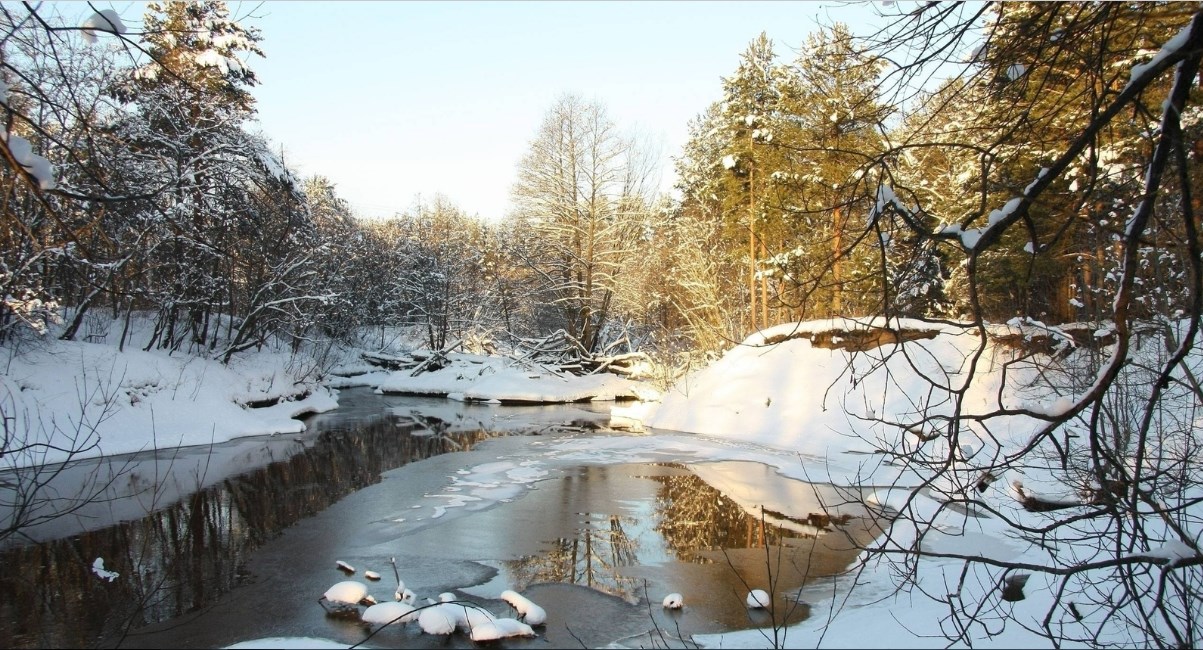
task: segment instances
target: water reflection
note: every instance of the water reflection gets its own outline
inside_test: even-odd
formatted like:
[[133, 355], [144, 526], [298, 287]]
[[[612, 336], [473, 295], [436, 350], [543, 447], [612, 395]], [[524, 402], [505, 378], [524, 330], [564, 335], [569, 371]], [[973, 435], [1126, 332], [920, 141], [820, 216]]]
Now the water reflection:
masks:
[[[0, 551], [0, 642], [6, 647], [80, 647], [85, 646], [212, 647], [268, 631], [261, 604], [271, 600], [273, 635], [327, 636], [356, 642], [365, 634], [360, 623], [328, 621], [314, 599], [336, 578], [334, 566], [311, 566], [354, 538], [356, 550], [378, 570], [395, 552], [408, 582], [433, 594], [449, 589], [493, 599], [504, 588], [556, 595], [557, 601], [542, 603], [556, 618], [536, 643], [571, 642], [581, 633], [603, 645], [646, 629], [649, 615], [662, 627], [704, 633], [803, 618], [807, 609], [783, 599], [770, 618], [752, 618], [742, 604], [749, 584], [788, 596], [809, 580], [843, 571], [856, 555], [855, 544], [871, 540], [872, 519], [844, 504], [858, 500], [852, 492], [785, 479], [764, 465], [743, 462], [591, 466], [553, 465], [553, 453], [534, 459], [544, 440], [502, 440], [481, 451], [471, 464], [516, 467], [526, 460], [546, 465], [547, 477], [513, 501], [400, 529], [397, 503], [446, 482], [460, 458], [411, 465], [380, 482], [381, 472], [417, 460], [470, 447], [501, 431], [538, 432], [553, 424], [596, 416], [574, 407], [532, 408], [463, 407], [443, 400], [418, 400], [347, 391], [338, 412], [317, 417], [299, 439], [274, 439], [255, 452], [250, 442], [215, 447], [203, 468], [184, 451], [163, 467], [147, 462], [130, 471], [125, 485], [136, 506], [110, 501], [110, 521], [129, 520], [103, 529], [91, 521], [47, 543]], [[599, 603], [605, 599], [626, 619], [584, 620], [577, 602]], [[668, 590], [686, 593], [687, 610], [672, 617], [653, 606]], [[166, 506], [163, 486], [172, 482], [204, 486]], [[109, 583], [90, 572], [97, 556], [122, 577]], [[381, 483], [316, 518], [301, 522], [352, 492]], [[400, 646], [420, 643], [398, 631]], [[151, 515], [131, 518], [125, 514], [140, 507]], [[237, 471], [263, 459], [272, 460], [251, 471]], [[294, 524], [288, 536], [266, 545]], [[124, 633], [157, 622], [129, 637]]]
[[622, 597], [630, 602], [637, 602], [637, 580], [622, 576], [621, 569], [639, 564], [640, 560], [638, 552], [639, 541], [627, 532], [627, 528], [635, 524], [632, 518], [615, 515], [600, 515], [581, 513], [580, 526], [572, 537], [564, 537], [548, 542], [549, 549], [544, 553], [508, 563], [515, 583], [525, 585], [548, 582], [582, 585]]
[[[246, 577], [242, 564], [250, 551], [291, 524], [380, 479], [381, 472], [438, 454], [465, 449], [492, 435], [484, 431], [444, 427], [437, 433], [421, 430], [407, 417], [378, 418], [353, 430], [337, 429], [318, 433], [309, 444], [297, 444], [289, 457], [247, 474], [232, 476], [139, 519], [39, 544], [7, 549], [0, 554], [0, 641], [6, 647], [74, 647], [117, 644], [125, 631], [201, 608]], [[96, 557], [104, 558], [105, 569], [121, 573], [121, 578], [108, 583], [91, 572]]]
[[[781, 621], [795, 622], [806, 617], [808, 609], [782, 596], [795, 595], [810, 580], [843, 572], [878, 531], [873, 515], [858, 506], [855, 491], [785, 479], [764, 465], [732, 461], [691, 466], [676, 463], [583, 467], [564, 480], [558, 496], [542, 496], [543, 502], [591, 509], [574, 513], [577, 526], [572, 534], [545, 541], [543, 551], [503, 563], [502, 581], [517, 589], [548, 582], [588, 586], [636, 604], [678, 590], [689, 594], [697, 628], [709, 622], [728, 629]], [[750, 585], [775, 591], [775, 609], [761, 618], [751, 617], [741, 605]], [[558, 514], [541, 504], [533, 507], [554, 521]], [[654, 486], [648, 491], [636, 487], [640, 482]], [[776, 505], [774, 512], [760, 506]]]

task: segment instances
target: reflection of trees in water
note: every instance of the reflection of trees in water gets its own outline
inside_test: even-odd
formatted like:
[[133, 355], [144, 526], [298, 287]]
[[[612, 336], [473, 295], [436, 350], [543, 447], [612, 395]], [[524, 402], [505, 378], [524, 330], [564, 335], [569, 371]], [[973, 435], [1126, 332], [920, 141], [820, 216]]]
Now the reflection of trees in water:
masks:
[[[683, 561], [706, 563], [713, 561], [694, 554], [698, 551], [726, 549], [756, 548], [764, 545], [766, 538], [769, 545], [780, 545], [784, 538], [811, 538], [815, 536], [761, 523], [759, 519], [751, 516], [738, 504], [692, 473], [648, 477], [662, 484], [657, 497], [658, 521], [655, 528]], [[680, 465], [666, 464], [667, 467], [685, 468]]]
[[613, 487], [608, 478], [609, 468], [584, 466], [575, 473], [565, 476], [563, 484], [562, 511], [546, 513], [548, 517], [567, 523], [576, 520], [575, 534], [545, 542], [548, 551], [505, 563], [515, 584], [513, 588], [521, 590], [532, 583], [553, 582], [588, 586], [636, 603], [641, 582], [619, 575], [622, 569], [639, 563], [638, 555], [640, 540], [629, 532], [637, 523], [634, 518], [610, 513], [573, 512], [574, 504], [611, 503]]
[[[711, 563], [714, 559], [698, 555], [696, 551], [759, 548], [767, 540], [770, 546], [780, 545], [784, 539], [815, 539], [812, 535], [768, 525], [751, 516], [738, 504], [679, 464], [659, 465], [679, 470], [680, 474], [666, 475], [653, 474], [646, 477], [659, 483], [654, 509], [655, 529], [682, 562]], [[547, 552], [505, 563], [518, 589], [539, 582], [582, 584], [636, 603], [642, 595], [642, 581], [622, 575], [623, 569], [643, 563], [637, 555], [645, 541], [627, 532], [638, 524], [634, 518], [610, 514], [577, 514], [583, 518], [572, 537], [563, 537], [547, 542]], [[568, 478], [567, 492], [583, 491], [592, 469], [584, 468], [580, 476]]]
[[[412, 461], [467, 448], [490, 436], [482, 431], [431, 435], [407, 435], [414, 429], [380, 421], [349, 431], [332, 430], [322, 433], [314, 446], [283, 460], [247, 474], [230, 478], [156, 511], [145, 518], [59, 540], [5, 550], [0, 556], [0, 641], [4, 647], [78, 647], [119, 644], [122, 631], [171, 618], [206, 606], [245, 578], [243, 564], [249, 552], [300, 519], [316, 514], [345, 496], [380, 480], [380, 473]], [[99, 579], [91, 570], [94, 559], [103, 557], [106, 569], [121, 573], [112, 583]]]
[[550, 582], [583, 585], [623, 598], [631, 602], [638, 602], [641, 581], [620, 575], [621, 569], [638, 564], [638, 540], [627, 533], [624, 526], [635, 524], [632, 518], [609, 514], [578, 513], [583, 519], [572, 538], [561, 537], [548, 543], [550, 549], [544, 554], [531, 556], [507, 563], [511, 574], [521, 588], [535, 583]]

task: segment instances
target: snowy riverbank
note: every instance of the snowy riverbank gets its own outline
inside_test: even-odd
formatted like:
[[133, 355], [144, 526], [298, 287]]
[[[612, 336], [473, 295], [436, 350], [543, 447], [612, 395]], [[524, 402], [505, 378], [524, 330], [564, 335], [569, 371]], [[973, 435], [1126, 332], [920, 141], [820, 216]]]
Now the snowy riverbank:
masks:
[[521, 363], [507, 357], [449, 353], [443, 366], [415, 375], [409, 370], [386, 370], [364, 363], [361, 349], [332, 346], [317, 353], [304, 349], [294, 354], [285, 347], [244, 350], [225, 364], [209, 357], [155, 349], [143, 351], [133, 343], [149, 336], [137, 319], [122, 351], [113, 340], [122, 326], [115, 322], [93, 342], [58, 340], [52, 333], [1, 348], [5, 366], [0, 378], [0, 403], [13, 444], [6, 445], [2, 469], [137, 452], [152, 449], [214, 444], [240, 437], [296, 433], [305, 430], [299, 417], [337, 408], [339, 387], [368, 386], [380, 392], [440, 396], [461, 401], [520, 404], [655, 399], [660, 394], [646, 384], [605, 373], [581, 376], [555, 372], [529, 362]]
[[[1063, 414], [1094, 384], [1099, 362], [1110, 355], [1113, 333], [1107, 328], [1051, 328], [1032, 322], [994, 326], [986, 337], [976, 330], [926, 323], [837, 320], [783, 325], [755, 334], [715, 363], [683, 380], [657, 404], [643, 402], [615, 407], [615, 419], [641, 419], [649, 435], [570, 438], [543, 443], [514, 460], [467, 467], [455, 475], [446, 493], [431, 493], [440, 516], [490, 507], [546, 478], [551, 462], [630, 463], [673, 457], [695, 463], [737, 460], [761, 463], [781, 477], [867, 489], [867, 503], [899, 515], [850, 572], [777, 597], [798, 598], [811, 606], [811, 618], [784, 631], [755, 630], [692, 638], [704, 647], [813, 647], [931, 647], [958, 633], [975, 647], [1047, 646], [1046, 625], [1098, 632], [1102, 640], [1125, 645], [1123, 624], [1109, 622], [1107, 606], [1080, 600], [1092, 587], [1073, 584], [1078, 601], [1064, 598], [1063, 564], [1107, 559], [1108, 548], [1023, 535], [1090, 504], [1082, 484], [1068, 480], [1055, 454], [1021, 454], [1046, 422]], [[9, 354], [1, 386], [18, 431], [55, 432], [84, 455], [223, 441], [238, 436], [300, 431], [299, 414], [335, 408], [337, 397], [299, 357], [267, 350], [242, 354], [227, 366], [206, 359], [133, 350], [117, 353], [113, 345], [49, 340]], [[423, 375], [366, 367], [348, 350], [334, 386], [367, 385], [382, 391], [432, 392], [463, 400], [614, 398], [619, 392], [602, 386], [581, 393], [573, 381], [498, 358], [453, 354], [444, 369]], [[784, 482], [724, 475], [722, 490], [751, 513], [763, 506], [786, 517], [801, 517]], [[1151, 520], [1143, 521], [1153, 543], [1130, 556], [1156, 572], [1199, 557]], [[1166, 422], [1198, 422], [1188, 397], [1184, 411], [1164, 399]], [[1155, 336], [1132, 356], [1143, 363], [1166, 352]], [[1082, 434], [1085, 420], [1075, 415], [1057, 433], [1067, 441]], [[1183, 524], [1192, 531], [1198, 497], [1187, 486]], [[1020, 598], [1002, 593], [1007, 577], [1026, 573]], [[1085, 540], [1101, 534], [1089, 518], [1075, 527]], [[952, 417], [964, 424], [951, 441], [940, 426]], [[63, 450], [49, 447], [28, 456], [54, 461]], [[71, 441], [70, 432], [95, 430], [94, 438]], [[1185, 359], [1193, 374], [1203, 370], [1198, 355]], [[1131, 391], [1148, 390], [1133, 377]]]
[[[1099, 590], [1111, 594], [1100, 574], [1083, 573], [1084, 586], [1062, 573], [1063, 566], [1108, 560], [1109, 550], [1093, 536], [1105, 534], [1106, 519], [1085, 518], [1073, 528], [1077, 543], [1053, 536], [1026, 535], [1072, 513], [1091, 510], [1090, 484], [1072, 481], [1055, 453], [1025, 453], [1049, 418], [1063, 415], [1095, 382], [1097, 363], [1111, 355], [1113, 334], [1109, 329], [1053, 328], [1032, 322], [993, 326], [985, 339], [972, 329], [905, 321], [891, 323], [913, 340], [903, 343], [872, 341], [882, 323], [839, 320], [782, 325], [752, 336], [714, 364], [679, 383], [642, 421], [655, 432], [690, 432], [740, 446], [793, 450], [797, 462], [767, 459], [781, 474], [807, 480], [875, 488], [870, 500], [900, 515], [851, 572], [832, 581], [813, 583], [795, 595], [812, 606], [810, 619], [778, 635], [762, 629], [693, 638], [704, 647], [771, 647], [775, 637], [785, 647], [932, 647], [960, 634], [975, 647], [1046, 647], [1050, 625], [1066, 638], [1094, 633], [1105, 643], [1128, 644], [1126, 625], [1113, 619], [1109, 604], [1087, 600]], [[1143, 520], [1160, 545], [1131, 551], [1154, 567], [1198, 560], [1197, 554], [1154, 518]], [[1188, 391], [1181, 403], [1164, 400], [1166, 423], [1196, 420]], [[1165, 344], [1154, 335], [1133, 353], [1142, 366], [1167, 353]], [[1074, 416], [1057, 435], [1066, 442], [1085, 435], [1085, 419]], [[941, 426], [954, 417], [962, 424], [951, 443]], [[1147, 397], [1149, 388], [1134, 377], [1130, 389]], [[1203, 365], [1198, 353], [1185, 361], [1196, 374]], [[1018, 593], [1005, 592], [1010, 576], [1020, 576]], [[1193, 521], [1199, 506], [1187, 505], [1190, 515], [1178, 521]], [[1196, 502], [1189, 488], [1185, 503]]]

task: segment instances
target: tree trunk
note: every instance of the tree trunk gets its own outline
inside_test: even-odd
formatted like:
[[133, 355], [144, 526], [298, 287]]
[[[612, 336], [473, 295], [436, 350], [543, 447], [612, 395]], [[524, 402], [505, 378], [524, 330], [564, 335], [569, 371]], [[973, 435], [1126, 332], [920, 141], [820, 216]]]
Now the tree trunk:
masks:
[[756, 251], [755, 216], [754, 189], [754, 167], [749, 165], [749, 202], [748, 206], [749, 240], [749, 284], [751, 332], [758, 331], [757, 321], [756, 268], [757, 257]]
[[[766, 276], [762, 276], [760, 282], [761, 298], [762, 326], [767, 327], [771, 324], [768, 312], [768, 289], [767, 291], [768, 280]], [[763, 241], [763, 237], [761, 237], [761, 259], [767, 259], [767, 253]]]
[[833, 216], [834, 226], [832, 271], [833, 281], [833, 292], [831, 306], [831, 316], [841, 316], [842, 306], [841, 296], [842, 290], [842, 264], [841, 260], [842, 248], [842, 231], [841, 210], [838, 205], [834, 210]]

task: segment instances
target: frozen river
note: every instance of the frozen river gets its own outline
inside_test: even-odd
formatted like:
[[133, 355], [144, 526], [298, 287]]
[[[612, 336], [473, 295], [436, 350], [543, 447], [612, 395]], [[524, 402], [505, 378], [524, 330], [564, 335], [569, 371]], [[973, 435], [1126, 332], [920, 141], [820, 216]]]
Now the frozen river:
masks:
[[[368, 588], [378, 600], [390, 599], [395, 585], [390, 558], [420, 600], [449, 591], [503, 616], [513, 615], [497, 597], [504, 588], [522, 592], [549, 611], [538, 639], [507, 641], [505, 647], [676, 646], [675, 636], [801, 621], [809, 611], [798, 590], [844, 570], [871, 536], [862, 511], [837, 505], [849, 499], [839, 488], [787, 479], [746, 453], [700, 454], [688, 445], [648, 446], [648, 437], [597, 429], [609, 420], [606, 406], [506, 407], [473, 406], [442, 400], [377, 395], [366, 389], [343, 390], [338, 410], [312, 418], [301, 436], [244, 439], [213, 447], [98, 461], [72, 468], [63, 481], [115, 476], [107, 495], [89, 508], [29, 530], [36, 543], [5, 550], [0, 585], [0, 641], [7, 647], [87, 646], [158, 647], [215, 647], [265, 637], [317, 637], [351, 645], [364, 641], [372, 630], [352, 618], [328, 616], [316, 600], [331, 584], [347, 578], [335, 562], [384, 576]], [[366, 642], [375, 647], [473, 647], [468, 637], [430, 638], [413, 625], [382, 630]], [[742, 603], [749, 588], [763, 588], [776, 595], [771, 612], [748, 611]], [[685, 610], [666, 613], [659, 602], [669, 591], [685, 594]], [[91, 570], [96, 557], [121, 576], [108, 582]]]

